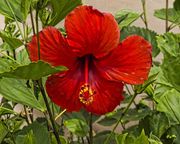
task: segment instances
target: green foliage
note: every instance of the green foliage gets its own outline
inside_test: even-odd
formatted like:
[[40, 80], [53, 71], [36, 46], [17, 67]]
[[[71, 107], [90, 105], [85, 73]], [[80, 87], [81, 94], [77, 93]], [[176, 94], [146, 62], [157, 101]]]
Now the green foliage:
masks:
[[124, 40], [127, 36], [134, 35], [138, 35], [143, 37], [148, 41], [151, 43], [153, 51], [152, 53], [153, 57], [155, 57], [159, 54], [160, 50], [158, 49], [156, 39], [157, 33], [153, 31], [143, 28], [133, 26], [131, 27], [124, 27], [121, 32], [121, 40]]
[[[0, 13], [6, 17], [8, 17], [10, 19], [15, 20], [15, 18], [19, 21], [22, 22], [23, 20], [23, 16], [21, 12], [21, 0], [12, 0], [14, 1], [10, 0], [1, 0], [0, 3]], [[14, 17], [14, 13], [15, 15], [15, 17]]]
[[1, 144], [3, 140], [8, 133], [7, 127], [6, 127], [2, 121], [0, 121], [0, 142]]
[[[168, 11], [168, 21], [172, 22], [173, 23], [179, 24], [180, 22], [180, 11], [176, 11], [175, 9], [171, 8], [169, 8]], [[154, 17], [155, 15], [158, 19], [159, 18], [163, 20], [166, 20], [166, 9], [159, 9], [161, 10], [156, 10], [154, 14]]]
[[173, 86], [179, 91], [180, 91], [180, 78], [178, 73], [176, 72], [179, 71], [180, 71], [180, 35], [177, 34], [177, 35], [170, 33], [168, 33], [166, 34], [157, 38], [158, 46], [160, 48], [164, 55], [164, 58], [162, 66], [162, 70], [164, 74], [164, 75]]
[[139, 15], [138, 13], [131, 10], [124, 10], [126, 9], [119, 11], [115, 14], [115, 18], [120, 28], [121, 29], [127, 26], [128, 26], [140, 17], [140, 13]]
[[16, 143], [21, 144], [27, 144], [27, 142], [31, 144], [39, 144], [41, 143], [46, 144], [50, 144], [50, 137], [46, 124], [46, 122], [40, 121], [41, 122], [36, 121], [34, 122], [33, 123], [29, 125], [24, 127], [21, 131], [17, 133], [16, 142]]
[[78, 119], [68, 119], [70, 120], [66, 120], [64, 123], [64, 124], [70, 132], [71, 132], [77, 135], [78, 136], [82, 137], [87, 135], [87, 134], [89, 130], [89, 128], [86, 122], [82, 120]]
[[30, 10], [31, 4], [33, 0], [21, 0], [21, 12], [23, 15], [23, 20], [27, 20], [26, 19], [28, 15]]
[[33, 90], [29, 88], [28, 87], [26, 84], [27, 81], [23, 80], [21, 80], [10, 78], [4, 78], [0, 80], [0, 94], [5, 98], [11, 101], [25, 105], [26, 105], [39, 110], [41, 111], [45, 111], [45, 110], [44, 106], [41, 105], [35, 97], [33, 93]]
[[144, 129], [146, 134], [148, 135], [152, 134], [155, 135], [160, 138], [166, 131], [170, 126], [168, 117], [164, 114], [166, 113], [161, 113], [155, 112], [157, 113], [154, 113], [145, 117], [145, 118], [140, 121], [139, 126], [140, 129]]
[[8, 72], [0, 73], [0, 75], [1, 77], [5, 77], [21, 79], [30, 79], [37, 80], [45, 76], [67, 70], [67, 68], [63, 66], [53, 67], [49, 64], [42, 61], [37, 61], [39, 62], [33, 62], [27, 65], [21, 66], [16, 67], [16, 69], [12, 69], [12, 70]]
[[169, 117], [175, 121], [175, 122], [180, 123], [180, 115], [179, 111], [180, 107], [180, 93], [174, 89], [170, 89], [172, 90], [169, 90], [165, 92], [164, 93], [160, 98], [156, 98], [157, 103], [158, 102], [157, 106], [157, 110], [167, 113]]
[[7, 114], [18, 114], [16, 112], [10, 109], [3, 107], [0, 106], [0, 117]]
[[179, 10], [180, 10], [180, 0], [175, 0], [174, 3], [174, 9]]
[[179, 144], [180, 140], [180, 135], [179, 128], [180, 130], [180, 125], [178, 124], [179, 125], [175, 125], [170, 128], [167, 133], [168, 133], [167, 138], [171, 139], [175, 139], [173, 141], [173, 144]]
[[2, 32], [0, 32], [0, 36], [2, 39], [3, 40], [13, 49], [19, 48], [19, 47], [23, 45], [23, 42], [15, 37], [10, 36], [6, 33]]
[[50, 0], [51, 3], [53, 8], [53, 11], [50, 22], [49, 21], [49, 25], [53, 25], [53, 26], [59, 23], [60, 21], [64, 19], [66, 15], [76, 7], [81, 4], [81, 0]]

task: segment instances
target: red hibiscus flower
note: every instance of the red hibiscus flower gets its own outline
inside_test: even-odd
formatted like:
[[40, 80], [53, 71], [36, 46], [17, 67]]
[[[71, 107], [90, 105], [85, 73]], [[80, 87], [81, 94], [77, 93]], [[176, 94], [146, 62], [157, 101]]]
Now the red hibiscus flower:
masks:
[[[79, 6], [68, 15], [65, 20], [65, 28], [68, 36], [63, 36], [56, 28], [50, 27], [45, 28], [39, 33], [40, 39], [40, 59], [48, 62], [54, 66], [64, 65], [70, 69], [66, 72], [53, 75], [49, 77], [46, 83], [46, 89], [49, 96], [54, 103], [69, 111], [78, 111], [82, 108], [85, 108], [86, 110], [95, 114], [103, 114], [112, 111], [123, 99], [122, 93], [123, 89], [123, 83], [136, 84], [142, 84], [147, 78], [151, 65], [151, 44], [141, 37], [136, 35], [130, 36], [120, 43], [119, 44], [120, 34], [117, 23], [112, 15], [108, 13], [103, 13], [89, 6]], [[28, 48], [31, 61], [38, 61], [38, 55], [37, 40], [36, 36], [33, 36], [32, 41], [29, 43]]]

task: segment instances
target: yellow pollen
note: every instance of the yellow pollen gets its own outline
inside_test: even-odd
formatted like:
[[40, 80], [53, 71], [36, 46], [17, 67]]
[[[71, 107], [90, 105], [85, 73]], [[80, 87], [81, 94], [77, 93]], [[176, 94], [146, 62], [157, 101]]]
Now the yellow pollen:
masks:
[[93, 96], [95, 93], [96, 92], [92, 90], [88, 84], [84, 84], [83, 86], [82, 84], [79, 94], [79, 98], [80, 102], [86, 105], [88, 105], [92, 103], [93, 101]]

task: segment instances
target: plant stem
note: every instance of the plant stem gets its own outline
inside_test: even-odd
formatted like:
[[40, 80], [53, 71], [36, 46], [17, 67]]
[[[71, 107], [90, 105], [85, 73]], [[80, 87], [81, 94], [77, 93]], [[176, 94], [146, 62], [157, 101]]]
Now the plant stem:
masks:
[[[44, 89], [42, 82], [42, 79], [41, 79], [37, 81], [37, 83], [39, 87], [45, 103], [47, 110], [52, 126], [53, 130], [54, 130], [54, 134], [57, 142], [57, 144], [61, 144], [59, 136], [58, 131], [56, 128], [55, 121], [52, 114], [48, 101], [45, 90]], [[38, 46], [38, 58], [40, 61], [40, 45], [39, 32], [38, 17], [38, 11], [36, 8], [36, 34]]]
[[40, 56], [40, 45], [39, 32], [39, 28], [38, 19], [38, 15], [39, 11], [37, 9], [36, 11], [36, 34], [38, 46], [38, 59], [40, 60], [41, 59]]
[[51, 123], [54, 131], [54, 134], [56, 138], [58, 144], [61, 144], [59, 137], [58, 130], [56, 128], [55, 122], [53, 116], [51, 112], [51, 109], [50, 109], [46, 94], [44, 88], [42, 84], [42, 79], [41, 79], [37, 81], [38, 83], [38, 85], [40, 89], [42, 95], [47, 109]]
[[33, 16], [32, 7], [30, 7], [30, 15], [32, 27], [33, 32], [34, 36], [36, 32], [35, 33], [34, 21]]
[[137, 93], [134, 93], [134, 94], [130, 102], [127, 106], [122, 113], [122, 114], [114, 127], [110, 134], [106, 139], [104, 143], [105, 144], [109, 144], [110, 138], [111, 140], [112, 135], [118, 126], [120, 122], [121, 124], [122, 119], [128, 111], [133, 102], [137, 95]]
[[166, 15], [165, 28], [166, 32], [170, 31], [169, 30], [168, 25], [168, 0], [166, 0]]
[[28, 112], [27, 114], [26, 106], [24, 106], [25, 118], [26, 121], [29, 126], [30, 123], [28, 117]]
[[145, 25], [146, 29], [148, 29], [147, 15], [146, 12], [146, 0], [141, 0], [143, 11], [143, 21]]
[[[129, 95], [132, 95], [126, 83], [125, 85], [126, 89]], [[133, 101], [134, 106], [135, 104], [135, 106], [137, 110], [137, 105], [135, 101]]]
[[89, 129], [90, 127], [89, 136], [89, 141], [90, 139], [89, 143], [92, 144], [93, 144], [93, 133], [92, 120], [92, 113], [90, 113], [89, 122]]
[[55, 121], [60, 117], [66, 112], [66, 109], [65, 109], [59, 113], [55, 118]]

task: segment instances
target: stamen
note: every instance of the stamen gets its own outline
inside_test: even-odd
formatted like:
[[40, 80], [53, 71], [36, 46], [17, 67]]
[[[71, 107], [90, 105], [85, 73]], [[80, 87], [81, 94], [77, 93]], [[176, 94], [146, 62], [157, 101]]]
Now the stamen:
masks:
[[88, 84], [84, 84], [83, 86], [82, 84], [79, 94], [80, 103], [81, 102], [86, 105], [88, 105], [92, 103], [93, 101], [93, 97], [95, 93], [95, 91], [94, 91], [90, 88]]

